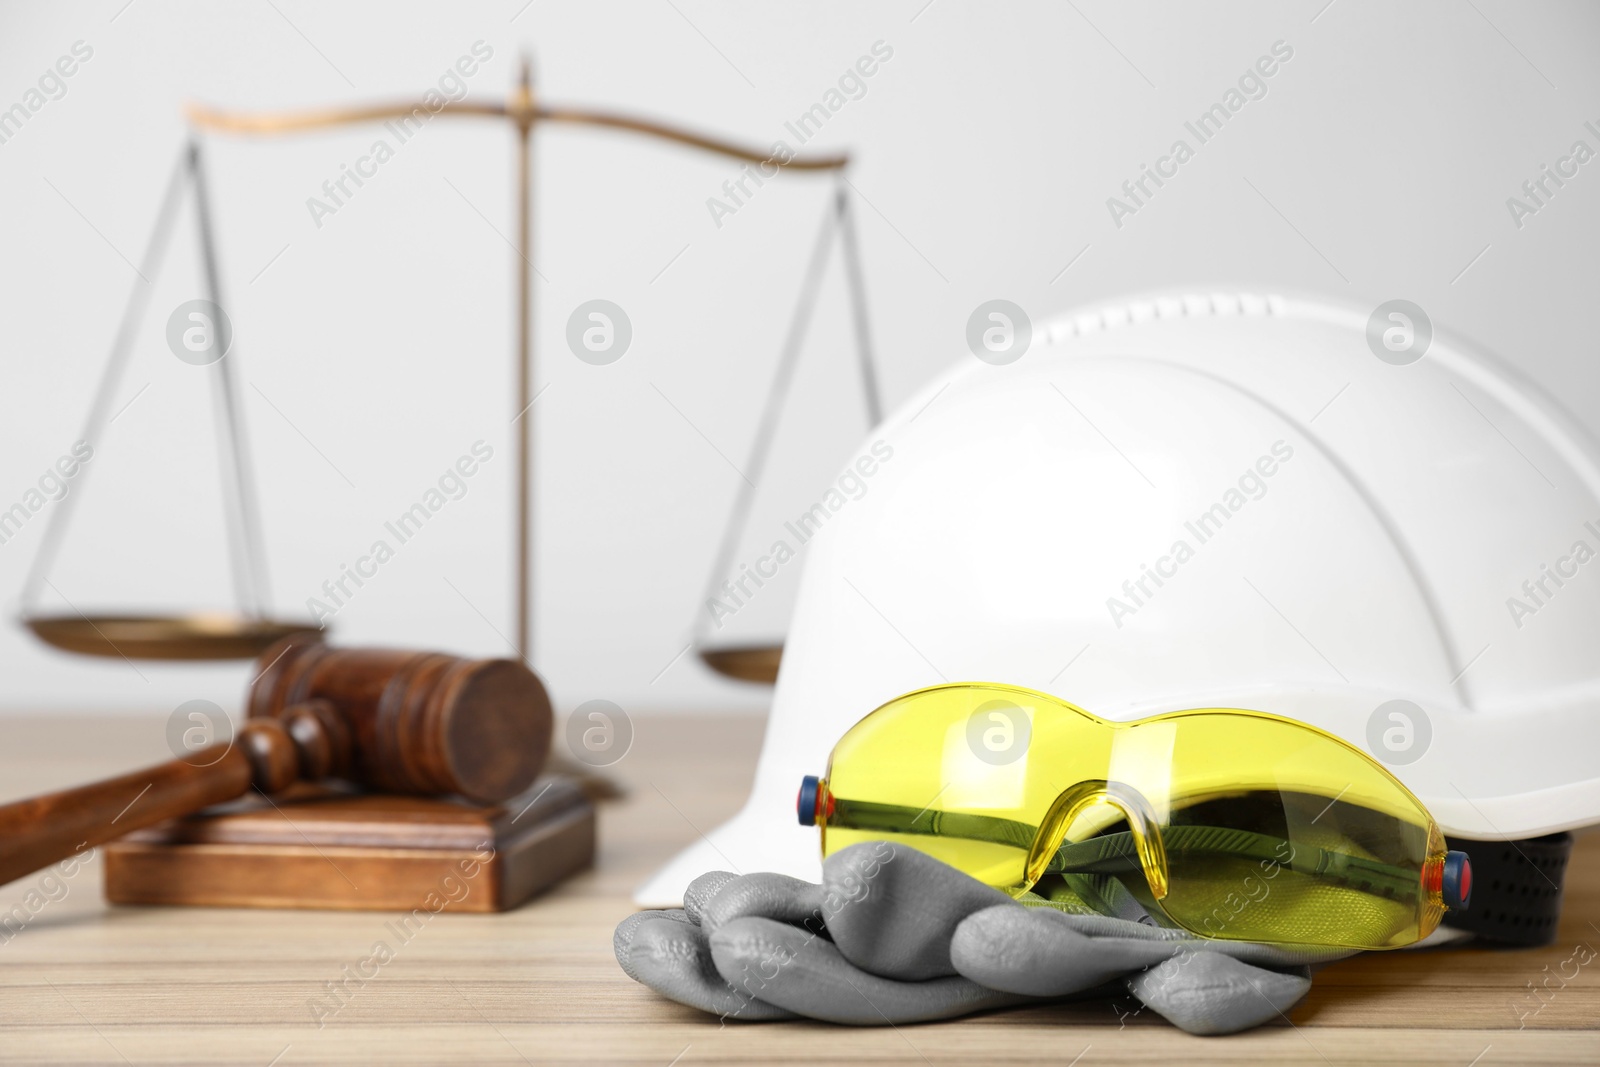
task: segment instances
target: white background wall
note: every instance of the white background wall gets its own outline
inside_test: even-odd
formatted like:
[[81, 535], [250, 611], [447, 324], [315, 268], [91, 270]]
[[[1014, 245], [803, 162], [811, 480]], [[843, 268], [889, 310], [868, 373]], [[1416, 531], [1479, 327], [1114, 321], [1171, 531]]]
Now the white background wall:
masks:
[[[76, 438], [184, 130], [184, 101], [268, 109], [419, 96], [480, 39], [494, 55], [468, 82], [470, 100], [502, 98], [527, 48], [547, 99], [635, 110], [767, 146], [879, 40], [894, 54], [807, 147], [851, 150], [876, 337], [890, 405], [966, 354], [963, 327], [977, 303], [1003, 296], [1040, 320], [1084, 302], [1169, 285], [1320, 291], [1365, 305], [1403, 296], [1522, 367], [1594, 425], [1600, 413], [1593, 316], [1600, 162], [1591, 163], [1520, 229], [1505, 202], [1580, 139], [1600, 151], [1599, 7], [1581, 3], [1253, 3], [1199, 4], [898, 2], [760, 5], [682, 1], [323, 5], [287, 0], [111, 3], [0, 3], [0, 110], [14, 104], [79, 40], [94, 54], [0, 151], [0, 507], [10, 506]], [[333, 620], [339, 639], [503, 655], [512, 630], [510, 564], [512, 206], [510, 133], [487, 122], [436, 119], [318, 228], [305, 202], [384, 131], [364, 128], [275, 140], [209, 139], [224, 283], [264, 504], [274, 603], [292, 615], [478, 439], [496, 456]], [[766, 690], [718, 680], [683, 651], [829, 182], [785, 175], [717, 226], [705, 203], [738, 168], [724, 160], [602, 132], [548, 128], [538, 142], [538, 318], [536, 662], [562, 708], [602, 696], [634, 711], [761, 706]], [[167, 312], [200, 293], [193, 231], [186, 226], [155, 289], [141, 340], [79, 492], [81, 505], [44, 608], [225, 605], [229, 594], [207, 381], [164, 346]], [[818, 494], [866, 430], [835, 270], [744, 548], [748, 560]], [[168, 666], [66, 657], [10, 624], [0, 627], [0, 710], [165, 709], [198, 696], [236, 709], [249, 665]], [[1280, 39], [1294, 57], [1145, 207], [1116, 227], [1105, 202], [1158, 155]], [[562, 339], [569, 311], [596, 296], [620, 303], [634, 324], [633, 348], [607, 368], [579, 362]], [[0, 595], [10, 616], [46, 523], [42, 513], [0, 550]], [[780, 632], [790, 590], [775, 587], [729, 625], [744, 637]]]

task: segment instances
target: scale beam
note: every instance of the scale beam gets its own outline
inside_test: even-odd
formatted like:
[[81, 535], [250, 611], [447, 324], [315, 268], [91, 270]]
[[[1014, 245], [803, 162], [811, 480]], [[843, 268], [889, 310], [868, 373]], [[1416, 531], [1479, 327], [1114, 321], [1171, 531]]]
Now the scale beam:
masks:
[[546, 122], [606, 128], [644, 135], [748, 162], [796, 170], [833, 170], [846, 167], [849, 155], [795, 156], [786, 161], [767, 151], [657, 121], [607, 111], [567, 106], [534, 105], [530, 108], [518, 107], [515, 99], [510, 103], [451, 103], [434, 112], [418, 101], [339, 108], [327, 108], [292, 111], [252, 112], [225, 111], [200, 104], [189, 104], [186, 116], [195, 127], [216, 132], [246, 135], [279, 135], [415, 116], [419, 112], [430, 117], [492, 118], [509, 120], [519, 125]]

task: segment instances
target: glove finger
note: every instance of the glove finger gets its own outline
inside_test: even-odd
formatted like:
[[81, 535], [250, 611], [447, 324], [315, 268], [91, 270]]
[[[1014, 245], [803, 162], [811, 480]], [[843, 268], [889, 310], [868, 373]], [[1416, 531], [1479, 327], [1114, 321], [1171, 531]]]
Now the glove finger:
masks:
[[1156, 967], [1128, 979], [1128, 989], [1148, 1006], [1190, 1034], [1206, 1035], [1227, 1034], [1255, 1027], [1281, 1016], [1304, 996], [1312, 984], [1308, 968], [1302, 967], [1290, 972], [1269, 971], [1220, 953], [1202, 950], [1181, 953]]
[[1179, 946], [1164, 941], [1115, 937], [1089, 937], [1064, 921], [1069, 917], [1047, 908], [1029, 908], [1011, 904], [989, 908], [969, 916], [956, 928], [949, 951], [955, 968], [962, 975], [989, 988], [1040, 997], [1059, 996], [1092, 988], [1109, 980], [1151, 967], [1179, 951]]
[[918, 982], [901, 982], [867, 973], [849, 963], [833, 943], [804, 929], [762, 918], [749, 917], [728, 922], [710, 937], [712, 957], [721, 976], [745, 997], [778, 1006], [811, 1018], [850, 1025], [884, 1025], [952, 1018], [977, 1011], [1027, 1002], [1028, 998], [992, 991], [961, 977], [944, 977]]
[[958, 973], [950, 958], [950, 942], [957, 925], [974, 911], [1012, 902], [1010, 897], [913, 848], [886, 842], [861, 842], [825, 859], [822, 888], [822, 912], [830, 935], [847, 961], [873, 974], [911, 982]]
[[821, 908], [823, 891], [821, 886], [784, 875], [766, 872], [731, 878], [716, 893], [699, 904], [699, 924], [710, 934], [726, 923], [747, 916], [763, 917], [790, 923], [806, 925], [809, 930], [820, 931], [823, 923]]
[[613, 937], [613, 949], [618, 963], [629, 977], [639, 982], [644, 981], [632, 967], [630, 960], [633, 941], [641, 924], [648, 922], [676, 922], [688, 925], [693, 925], [682, 909], [640, 911], [629, 915], [616, 927]]
[[714, 965], [707, 933], [686, 917], [659, 912], [643, 912], [625, 919], [613, 937], [619, 963], [631, 977], [671, 1000], [715, 1015], [754, 1021], [790, 1018], [792, 1013], [737, 992], [724, 981]]
[[694, 879], [684, 891], [684, 909], [691, 921], [698, 925], [702, 920], [704, 906], [729, 884], [741, 876], [729, 871], [710, 871]]

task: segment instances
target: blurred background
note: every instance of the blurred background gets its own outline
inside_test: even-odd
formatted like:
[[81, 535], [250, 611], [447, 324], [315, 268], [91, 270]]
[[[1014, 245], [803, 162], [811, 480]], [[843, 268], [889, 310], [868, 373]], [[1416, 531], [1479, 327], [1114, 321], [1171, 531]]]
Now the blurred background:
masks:
[[[798, 153], [847, 151], [876, 351], [888, 409], [969, 354], [965, 324], [980, 302], [1009, 299], [1038, 323], [1088, 302], [1168, 286], [1324, 293], [1365, 307], [1402, 297], [1530, 374], [1595, 429], [1600, 410], [1593, 318], [1600, 197], [1600, 6], [1573, 2], [956, 3], [951, 0], [747, 5], [690, 0], [327, 5], [288, 0], [220, 3], [111, 0], [103, 4], [0, 3], [0, 319], [7, 335], [0, 389], [0, 511], [18, 502], [77, 440], [164, 189], [187, 135], [184, 104], [275, 110], [444, 94], [474, 102], [504, 101], [526, 53], [542, 99], [638, 113], [767, 148], [779, 140]], [[293, 617], [381, 538], [397, 550], [330, 620], [336, 641], [513, 654], [513, 133], [494, 120], [433, 119], [404, 143], [379, 125], [273, 138], [205, 135], [222, 284], [264, 517], [272, 607]], [[714, 676], [689, 649], [718, 541], [728, 519], [832, 178], [789, 171], [735, 201], [724, 188], [741, 170], [730, 160], [604, 131], [545, 126], [535, 142], [535, 664], [561, 710], [602, 698], [634, 713], [764, 707], [767, 689]], [[79, 506], [38, 608], [53, 611], [227, 607], [231, 598], [209, 372], [174, 359], [164, 337], [170, 311], [204, 293], [192, 211], [184, 214], [93, 459], [67, 486]], [[841, 273], [834, 260], [735, 563], [754, 561], [818, 498], [868, 435]], [[54, 502], [0, 545], [0, 711], [166, 709], [195, 698], [238, 709], [250, 664], [176, 665], [74, 657], [45, 647], [12, 621]], [[624, 309], [633, 337], [621, 359], [600, 367], [576, 358], [565, 337], [573, 310], [598, 298]], [[781, 636], [804, 551], [717, 634], [726, 643]], [[492, 456], [404, 546], [384, 530], [477, 445]], [[339, 203], [325, 189], [382, 141], [393, 151]], [[1124, 191], [1182, 138], [1194, 151], [1162, 185]], [[1203, 143], [1187, 126], [1231, 94], [1239, 106]], [[820, 103], [827, 117], [802, 145], [791, 126]]]

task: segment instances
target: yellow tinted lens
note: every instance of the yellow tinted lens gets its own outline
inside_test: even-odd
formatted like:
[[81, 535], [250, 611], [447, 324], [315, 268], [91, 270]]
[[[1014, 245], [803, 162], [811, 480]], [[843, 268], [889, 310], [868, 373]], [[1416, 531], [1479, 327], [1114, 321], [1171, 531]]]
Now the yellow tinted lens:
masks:
[[1187, 713], [1135, 725], [1122, 732], [1131, 737], [1148, 730], [1167, 734], [1159, 748], [1170, 744], [1169, 783], [1147, 782], [1149, 792], [1166, 796], [1160, 819], [1172, 888], [1160, 905], [1169, 917], [1195, 933], [1236, 940], [1342, 945], [1363, 949], [1396, 947], [1413, 942], [1436, 927], [1443, 909], [1439, 893], [1423, 891], [1425, 866], [1443, 861], [1443, 837], [1420, 803], [1376, 762], [1341, 742], [1297, 723], [1233, 712]]
[[824, 818], [823, 851], [825, 856], [863, 840], [897, 840], [935, 857], [989, 885], [1020, 893], [1030, 886], [1024, 872], [1041, 821], [1057, 796], [1104, 764], [1111, 737], [1099, 724], [1042, 694], [1004, 686], [954, 685], [919, 691], [885, 705], [850, 730], [833, 751], [826, 783], [835, 811]]

